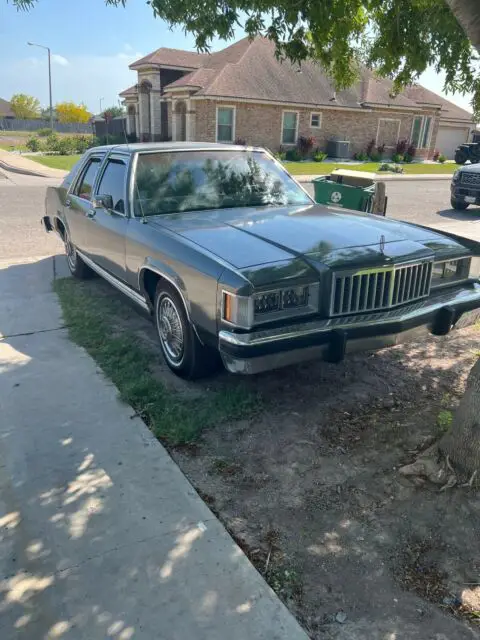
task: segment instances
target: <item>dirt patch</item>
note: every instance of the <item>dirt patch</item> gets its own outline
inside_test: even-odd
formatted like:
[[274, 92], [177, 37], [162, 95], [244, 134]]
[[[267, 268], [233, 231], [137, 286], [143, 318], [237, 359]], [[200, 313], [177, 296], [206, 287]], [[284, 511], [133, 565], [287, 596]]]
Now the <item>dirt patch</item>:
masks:
[[[173, 449], [171, 455], [258, 568], [298, 618], [312, 639], [365, 640], [458, 640], [480, 638], [480, 495], [467, 489], [454, 489], [440, 493], [436, 487], [417, 487], [396, 472], [436, 439], [446, 427], [446, 412], [454, 410], [478, 350], [479, 328], [464, 329], [444, 338], [436, 338], [372, 354], [352, 356], [339, 365], [318, 362], [246, 379], [222, 374], [199, 385], [180, 382], [163, 367], [151, 322], [128, 307], [122, 298], [121, 309], [112, 320], [114, 331], [132, 331], [152, 352], [159, 363], [156, 373], [175, 393], [197, 394], [244, 385], [262, 396], [262, 411], [252, 419], [235, 421], [205, 432], [196, 446]], [[97, 280], [92, 283], [92, 295], [117, 296], [107, 285]]]

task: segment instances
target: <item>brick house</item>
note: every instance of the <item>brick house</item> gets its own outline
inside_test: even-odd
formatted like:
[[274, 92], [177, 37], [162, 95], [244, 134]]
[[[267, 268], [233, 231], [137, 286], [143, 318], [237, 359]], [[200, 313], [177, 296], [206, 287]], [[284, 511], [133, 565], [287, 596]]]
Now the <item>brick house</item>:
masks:
[[350, 153], [363, 150], [372, 139], [379, 145], [385, 143], [387, 155], [393, 151], [398, 140], [405, 139], [417, 146], [417, 157], [431, 157], [443, 129], [448, 130], [444, 139], [455, 145], [466, 140], [474, 126], [471, 114], [418, 85], [413, 86], [395, 98], [391, 96], [392, 83], [388, 80], [378, 78], [365, 68], [356, 86], [336, 93], [331, 83], [318, 65], [313, 62], [302, 63], [301, 67], [275, 58], [273, 42], [263, 38], [245, 38], [216, 53], [205, 54], [165, 48], [161, 48], [130, 65], [138, 74], [138, 83], [120, 94], [127, 111], [127, 132], [142, 140], [188, 140], [230, 142], [243, 139], [247, 144], [263, 146], [273, 151], [295, 145], [299, 136], [314, 136], [319, 147], [325, 150], [328, 139], [333, 138], [350, 141]]
[[0, 99], [0, 119], [5, 118], [14, 118], [15, 116], [11, 108], [11, 106], [9, 102], [1, 98]]

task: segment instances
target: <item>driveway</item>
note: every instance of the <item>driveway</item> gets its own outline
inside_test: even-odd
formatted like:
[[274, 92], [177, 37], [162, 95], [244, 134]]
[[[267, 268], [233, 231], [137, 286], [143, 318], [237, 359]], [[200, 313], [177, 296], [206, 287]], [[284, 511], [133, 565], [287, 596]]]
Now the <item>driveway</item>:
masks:
[[118, 401], [116, 388], [106, 380], [88, 355], [69, 340], [56, 297], [51, 288], [53, 278], [66, 273], [64, 257], [53, 256], [61, 247], [60, 242], [41, 233], [39, 225], [46, 182], [15, 177], [13, 182], [0, 178], [0, 395], [0, 639], [5, 640], [106, 640], [153, 640], [225, 640], [307, 640], [305, 633], [238, 548], [165, 451], [130, 407]]

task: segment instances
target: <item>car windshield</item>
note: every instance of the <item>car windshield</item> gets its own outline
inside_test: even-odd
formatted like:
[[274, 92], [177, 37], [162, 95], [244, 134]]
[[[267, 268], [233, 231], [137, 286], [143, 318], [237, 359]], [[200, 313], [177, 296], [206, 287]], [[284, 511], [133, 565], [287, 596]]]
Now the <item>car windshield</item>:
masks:
[[213, 209], [278, 205], [303, 205], [312, 203], [309, 197], [288, 174], [264, 153], [260, 151], [214, 150], [216, 151], [191, 151], [139, 154], [136, 172], [134, 189], [135, 215], [144, 216]]

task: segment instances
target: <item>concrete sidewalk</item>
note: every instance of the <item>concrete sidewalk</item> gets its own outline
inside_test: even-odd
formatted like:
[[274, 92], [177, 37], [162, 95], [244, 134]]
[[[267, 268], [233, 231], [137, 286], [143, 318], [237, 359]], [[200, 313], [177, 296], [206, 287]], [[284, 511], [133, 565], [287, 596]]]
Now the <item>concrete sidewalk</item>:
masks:
[[64, 259], [50, 257], [17, 264], [0, 264], [0, 409], [0, 637], [4, 640], [37, 640], [59, 638], [63, 640], [131, 640], [307, 640], [307, 636], [189, 484], [186, 478], [130, 407], [119, 402], [116, 389], [103, 376], [89, 356], [69, 340], [55, 294], [51, 290], [51, 280], [65, 271]]
[[31, 176], [63, 179], [69, 173], [63, 170], [50, 168], [21, 155], [0, 150], [0, 168], [14, 173], [18, 173]]

